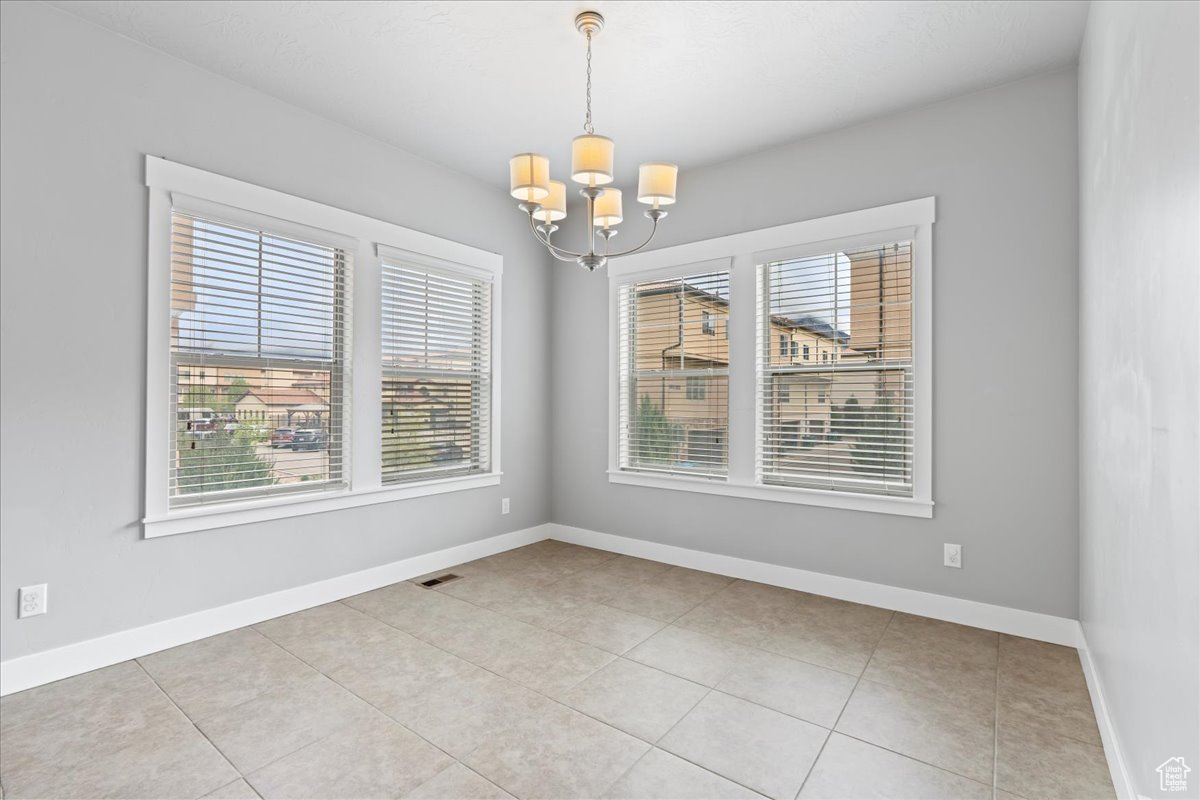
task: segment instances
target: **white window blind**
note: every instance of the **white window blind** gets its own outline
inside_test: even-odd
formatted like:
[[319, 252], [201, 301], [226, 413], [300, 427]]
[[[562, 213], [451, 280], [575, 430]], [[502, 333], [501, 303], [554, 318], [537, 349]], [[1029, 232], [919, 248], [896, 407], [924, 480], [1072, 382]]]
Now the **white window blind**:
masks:
[[382, 268], [382, 475], [384, 484], [483, 473], [490, 470], [492, 378], [491, 341], [492, 281], [448, 270], [436, 270], [383, 259]]
[[912, 242], [904, 241], [770, 263], [759, 266], [759, 419], [758, 476], [764, 484], [902, 497], [912, 497], [913, 419]]
[[346, 344], [351, 257], [343, 249], [185, 213], [172, 211], [171, 256], [171, 351], [169, 493], [172, 508], [269, 495], [344, 487]]
[[671, 279], [626, 284], [619, 287], [619, 463], [622, 470], [719, 477], [728, 475], [729, 302], [729, 271], [723, 271]]

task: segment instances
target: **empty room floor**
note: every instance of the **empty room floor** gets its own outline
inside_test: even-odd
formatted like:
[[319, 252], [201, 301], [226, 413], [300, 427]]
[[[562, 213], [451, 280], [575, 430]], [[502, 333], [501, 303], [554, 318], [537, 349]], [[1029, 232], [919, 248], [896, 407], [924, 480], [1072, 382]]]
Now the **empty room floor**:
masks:
[[5, 797], [651, 798], [1110, 798], [1114, 795], [1077, 653], [1067, 648], [548, 540], [446, 570], [460, 577], [431, 588], [404, 582], [3, 698], [0, 702], [0, 779]]

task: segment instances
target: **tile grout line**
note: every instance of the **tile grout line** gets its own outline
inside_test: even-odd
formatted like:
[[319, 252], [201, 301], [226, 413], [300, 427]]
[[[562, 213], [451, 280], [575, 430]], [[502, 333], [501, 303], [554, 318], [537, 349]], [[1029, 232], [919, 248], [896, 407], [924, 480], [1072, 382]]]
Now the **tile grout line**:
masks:
[[[756, 791], [748, 787], [729, 777], [713, 771], [710, 769], [687, 759], [680, 755], [664, 748], [659, 748], [657, 743], [664, 738], [676, 727], [705, 699], [714, 692], [718, 692], [738, 699], [769, 711], [771, 711], [808, 724], [818, 725], [816, 727], [825, 727], [808, 720], [779, 710], [748, 699], [739, 697], [720, 690], [715, 686], [709, 687], [705, 687], [708, 691], [686, 712], [671, 727], [666, 733], [653, 742], [650, 742], [638, 736], [629, 733], [619, 728], [580, 709], [574, 707], [545, 692], [523, 684], [482, 665], [476, 663], [440, 646], [440, 645], [409, 632], [393, 624], [375, 616], [366, 611], [354, 607], [344, 602], [348, 598], [344, 598], [333, 602], [337, 602], [358, 613], [375, 620], [401, 633], [462, 661], [497, 677], [503, 680], [528, 690], [559, 706], [588, 718], [616, 732], [634, 739], [640, 742], [645, 743], [649, 746], [648, 750], [634, 762], [634, 766], [653, 749], [661, 749], [670, 754], [722, 778], [751, 791]], [[256, 633], [265, 638], [277, 647], [283, 650], [296, 659], [333, 682], [343, 689], [383, 715], [392, 720], [411, 733], [446, 755], [456, 762], [461, 764], [468, 769], [472, 768], [464, 762], [410, 728], [401, 721], [356, 693], [350, 688], [345, 686], [332, 677], [289, 650], [285, 647], [272, 639], [266, 634], [256, 629], [255, 626], [248, 626], [254, 628]], [[759, 652], [763, 652], [793, 661], [822, 669], [824, 669], [841, 674], [848, 674], [837, 670], [829, 670], [829, 668], [814, 664], [770, 651], [751, 645], [746, 645], [742, 643], [733, 641], [720, 636], [701, 631], [696, 631], [678, 626], [675, 623], [688, 612], [684, 612], [672, 622], [663, 624], [665, 625], [646, 639], [647, 640], [669, 628], [674, 627], [680, 630], [685, 630], [707, 636], [720, 641], [734, 644], [740, 647], [745, 647]], [[596, 648], [592, 645], [588, 645], [601, 652], [605, 652], [614, 657], [604, 664], [592, 671], [562, 692], [564, 695], [588, 680], [601, 670], [612, 664], [616, 659], [622, 659], [654, 670], [662, 674], [692, 683], [701, 686], [705, 685], [697, 682], [644, 663], [625, 657], [625, 654], [613, 654], [609, 651], [605, 651], [601, 648]], [[576, 641], [543, 627], [537, 624], [528, 622], [488, 607], [451, 594], [450, 598], [465, 603], [481, 610], [496, 614], [547, 633], [552, 633], [570, 641]], [[847, 696], [847, 700], [843, 705], [838, 717], [834, 722], [832, 727], [826, 729], [827, 734], [822, 746], [814, 760], [812, 766], [815, 767], [816, 763], [824, 749], [825, 745], [831, 736], [854, 692], [863, 678], [866, 670], [865, 664], [863, 669], [858, 675], [856, 679], [855, 685]], [[932, 768], [937, 769], [953, 774], [960, 775], [952, 771], [907, 755], [868, 741], [847, 734], [843, 734], [872, 746], [891, 752], [897, 755], [926, 765]], [[872, 648], [871, 655], [867, 658], [868, 664], [879, 644], [890, 627], [895, 617], [895, 612], [893, 612], [886, 625]], [[738, 580], [736, 580], [722, 587], [697, 603], [693, 608], [700, 606], [722, 592], [728, 587], [738, 582]], [[338, 731], [334, 731], [315, 741], [305, 745], [290, 753], [279, 758], [284, 758], [315, 743], [322, 741]], [[564, 576], [557, 581], [546, 585], [550, 586], [568, 578], [586, 571], [586, 567], [584, 570], [578, 570]], [[805, 775], [805, 779], [797, 793], [797, 798], [812, 771], [812, 767], [810, 767], [809, 773]], [[408, 581], [400, 581], [382, 588], [387, 588], [405, 583], [414, 583], [410, 580]], [[613, 786], [633, 768], [632, 766], [614, 781]], [[969, 780], [974, 780], [966, 776], [961, 775], [959, 776]], [[481, 774], [481, 776], [493, 783], [495, 782]], [[635, 644], [634, 648], [630, 648], [626, 653], [639, 646]], [[519, 573], [519, 570], [513, 570], [513, 573]], [[604, 605], [602, 602], [596, 605]], [[465, 757], [471, 755], [468, 752]], [[662, 622], [659, 620], [652, 620], [658, 622]], [[504, 577], [511, 577], [508, 574]], [[261, 769], [269, 765], [264, 765]]]
[[846, 709], [854, 695], [881, 642], [895, 619], [895, 612], [893, 611], [882, 631], [872, 648], [862, 669], [856, 679], [855, 684], [848, 695], [837, 717], [830, 728], [820, 748], [795, 795], [795, 800], [799, 798], [804, 788], [820, 760]]
[[[654, 636], [669, 628], [675, 627], [680, 630], [685, 630], [694, 633], [698, 633], [720, 641], [734, 644], [745, 648], [754, 650], [758, 652], [762, 652], [789, 660], [793, 661], [840, 674], [849, 674], [838, 670], [834, 670], [827, 667], [798, 659], [768, 650], [752, 645], [747, 645], [740, 642], [735, 642], [720, 636], [701, 631], [695, 631], [691, 629], [682, 627], [677, 625], [678, 620], [680, 619], [692, 610], [708, 602], [730, 587], [740, 582], [747, 583], [754, 583], [740, 580], [742, 579], [734, 579], [734, 580], [721, 587], [696, 603], [692, 608], [676, 617], [674, 621], [667, 623], [661, 628], [645, 640], [643, 642], [648, 640]], [[749, 703], [758, 707], [781, 714], [790, 718], [795, 719], [808, 724], [812, 724], [818, 727], [825, 727], [809, 720], [769, 707], [748, 699], [739, 697], [720, 690], [715, 686], [711, 687], [706, 687], [708, 690], [703, 697], [684, 714], [672, 727], [657, 740], [655, 742], [649, 743], [652, 750], [657, 747], [657, 742], [662, 740], [664, 738], [685, 718], [706, 698], [713, 692], [716, 691]], [[693, 683], [697, 683], [681, 676], [671, 673], [648, 664], [644, 664], [631, 658], [626, 658], [626, 654], [613, 654], [616, 656], [605, 664], [593, 671], [583, 678], [578, 681], [562, 693], [565, 694], [570, 691], [579, 686], [598, 672], [611, 664], [617, 659], [621, 658], [634, 663], [653, 669], [666, 675], [684, 680], [688, 680]], [[455, 657], [466, 661], [474, 666], [478, 667], [492, 673], [503, 679], [518, 684], [516, 685], [524, 686], [524, 685], [493, 671], [474, 662], [464, 659], [451, 651], [445, 650], [438, 645], [408, 632], [370, 614], [368, 612], [355, 609], [356, 610], [390, 626], [401, 632], [413, 637]], [[646, 740], [628, 733], [605, 721], [597, 718], [586, 712], [569, 705], [563, 702], [557, 698], [546, 694], [538, 690], [526, 686], [525, 688], [529, 689], [558, 704], [566, 708], [589, 718], [609, 728], [643, 742], [646, 742]], [[801, 785], [801, 789], [798, 791], [797, 796], [811, 773], [812, 767], [815, 767], [816, 763], [824, 749], [825, 745], [828, 741], [841, 717], [841, 716], [853, 693], [858, 686], [866, 669], [866, 665], [857, 675], [855, 685], [847, 696], [847, 700], [843, 704], [842, 709], [839, 713], [838, 717], [834, 722], [832, 727], [826, 728], [827, 734], [822, 746], [813, 762], [813, 764]], [[557, 634], [557, 632], [533, 623], [528, 622], [512, 616], [503, 612], [471, 601], [449, 593], [449, 597], [466, 603], [482, 610], [483, 610], [498, 614], [546, 632], [553, 633], [562, 637], [562, 634]], [[876, 641], [867, 660], [869, 662], [874, 653], [887, 631], [895, 617], [895, 612], [891, 611], [888, 622], [884, 627]], [[573, 572], [547, 585], [548, 586], [552, 586], [568, 578], [586, 571], [587, 568]], [[885, 748], [870, 742], [866, 742], [866, 743], [889, 751], [906, 758], [911, 758], [910, 756]], [[726, 776], [713, 772], [716, 775], [753, 791], [756, 790], [751, 789]], [[917, 761], [933, 768], [942, 770], [954, 774], [958, 774], [934, 765], [922, 762], [918, 759], [911, 759]], [[712, 772], [712, 770], [690, 761], [687, 763], [692, 763], [696, 766], [709, 772]], [[665, 750], [670, 754], [681, 758], [686, 761], [688, 760], [671, 751]], [[627, 653], [631, 651], [639, 645], [636, 645], [625, 653]], [[601, 648], [594, 648], [608, 653], [610, 651], [605, 651]], [[597, 605], [607, 605], [602, 602], [601, 603], [597, 603]], [[520, 571], [518, 570], [513, 570], [514, 574]], [[621, 777], [628, 773], [628, 769]], [[660, 622], [660, 620], [654, 620], [652, 621]], [[570, 637], [564, 637], [562, 638], [570, 639]], [[644, 758], [646, 754], [643, 754], [642, 758]], [[620, 611], [625, 609], [616, 609]], [[853, 739], [858, 737], [849, 737]], [[959, 776], [965, 778], [968, 776]], [[354, 608], [353, 606], [349, 606], [350, 608]], [[642, 616], [636, 614], [634, 616]], [[704, 684], [696, 684], [702, 686]], [[641, 758], [638, 759], [640, 762]], [[617, 779], [619, 782], [620, 778]], [[613, 786], [616, 782], [615, 780]], [[616, 608], [611, 606], [609, 607]], [[608, 562], [600, 562], [604, 563]], [[397, 582], [401, 583], [405, 582]], [[796, 590], [788, 590], [792, 591]], [[634, 612], [626, 612], [630, 613]], [[858, 740], [862, 741], [866, 740]], [[662, 749], [666, 748], [658, 748]]]
[[[239, 779], [244, 779], [244, 775], [232, 762], [229, 758], [196, 723], [175, 701], [141, 663], [139, 659], [130, 659], [153, 684], [156, 688], [193, 728], [221, 757], [237, 775]], [[207, 794], [237, 781], [236, 779], [214, 787], [206, 792]], [[258, 790], [254, 790], [256, 795]]]
[[[635, 761], [633, 765], [614, 780], [613, 784], [606, 788], [606, 791], [614, 785], [638, 763], [651, 750], [656, 749], [657, 747], [657, 742], [662, 740], [667, 735], [689, 714], [710, 694], [714, 691], [717, 691], [715, 687], [705, 687], [708, 691], [678, 720], [673, 724], [671, 728], [654, 742], [649, 742], [646, 740], [622, 730], [614, 725], [591, 715], [586, 712], [569, 705], [556, 698], [541, 691], [524, 685], [486, 667], [464, 658], [451, 651], [447, 650], [436, 644], [400, 628], [387, 621], [374, 616], [374, 615], [345, 603], [344, 600], [348, 598], [334, 602], [342, 603], [352, 610], [369, 617], [383, 624], [388, 626], [401, 633], [411, 637], [423, 643], [441, 651], [455, 658], [457, 658], [473, 666], [495, 675], [497, 677], [533, 692], [554, 703], [568, 710], [588, 718], [622, 735], [627, 736], [637, 741], [648, 745], [647, 751]], [[599, 648], [596, 649], [614, 656], [614, 657], [597, 669], [590, 673], [584, 678], [574, 684], [563, 692], [564, 694], [574, 689], [601, 670], [608, 666], [616, 660], [619, 659], [623, 659], [639, 665], [653, 669], [665, 675], [687, 681], [700, 686], [704, 686], [704, 685], [683, 677], [670, 673], [647, 664], [642, 664], [641, 662], [637, 662], [632, 659], [624, 659], [623, 655], [608, 653], [610, 652], [602, 650]], [[658, 748], [659, 749], [664, 749], [664, 751], [691, 763], [696, 766], [733, 783], [756, 793], [757, 794], [761, 794], [747, 786], [744, 785], [729, 777], [713, 771], [712, 770], [690, 761], [677, 754], [663, 748]], [[353, 690], [343, 686], [345, 689], [366, 702], [374, 708], [403, 726], [407, 728], [403, 723], [393, 717], [389, 714], [353, 692]], [[771, 711], [782, 714], [809, 724], [815, 724], [807, 720], [803, 720], [797, 717], [792, 717], [779, 711], [748, 700], [744, 700], [744, 698], [738, 698], [752, 704]], [[460, 600], [483, 610], [493, 613], [501, 613], [488, 608], [474, 604], [460, 598], [458, 598], [453, 595], [449, 595], [452, 599]], [[672, 626], [674, 623], [667, 623], [660, 631]], [[454, 759], [461, 763], [470, 770], [470, 766], [458, 759]], [[531, 626], [546, 632], [552, 632], [538, 626]], [[400, 583], [406, 583], [412, 581], [402, 581], [388, 586], [394, 586]], [[493, 783], [497, 783], [496, 782], [485, 776], [481, 776]], [[336, 683], [338, 682], [335, 679], [330, 676], [326, 675], [328, 677]], [[508, 791], [509, 791], [506, 787], [502, 787], [499, 783], [495, 784]], [[415, 735], [420, 736], [420, 734], [413, 731]], [[468, 757], [471, 753], [467, 753], [464, 757]], [[438, 747], [431, 742], [429, 743], [435, 747]], [[446, 752], [439, 747], [437, 748], [443, 752]], [[339, 687], [343, 684], [338, 683]], [[523, 623], [527, 625], [531, 623]], [[426, 741], [423, 737], [419, 737]], [[387, 587], [379, 587], [382, 588], [389, 588]], [[281, 647], [283, 645], [276, 645]], [[481, 748], [484, 745], [480, 745]], [[448, 752], [447, 755], [451, 755]]]
[[[538, 695], [544, 699], [559, 706], [568, 711], [573, 712], [592, 720], [617, 733], [635, 740], [641, 743], [647, 744], [651, 750], [653, 745], [606, 722], [598, 719], [580, 710], [566, 704], [542, 691], [525, 685], [494, 671], [489, 668], [471, 661], [436, 644], [398, 627], [367, 612], [345, 604], [342, 600], [334, 601], [342, 603], [354, 611], [377, 621], [411, 638], [474, 667], [490, 674], [502, 680]], [[505, 791], [517, 797], [516, 793], [491, 778], [476, 771], [462, 759], [456, 757], [436, 744], [430, 741], [416, 731], [411, 729], [400, 720], [390, 714], [359, 695], [349, 688], [345, 686], [332, 677], [322, 672], [329, 679], [382, 714], [406, 729], [422, 740], [444, 753], [455, 761], [474, 772]], [[599, 668], [588, 675], [589, 677], [621, 656], [615, 656]], [[485, 741], [468, 753], [464, 754], [464, 759], [468, 757], [486, 743]], [[493, 613], [499, 613], [479, 606], [475, 606], [483, 610]], [[609, 655], [614, 655], [606, 651], [599, 650]], [[409, 581], [401, 581], [400, 583], [405, 583]], [[394, 586], [398, 584], [391, 584], [388, 586]]]
[[[410, 733], [444, 754], [458, 764], [462, 762], [459, 759], [450, 753], [406, 725], [405, 724], [357, 693], [349, 687], [344, 685], [335, 678], [286, 648], [281, 644], [273, 640], [266, 634], [259, 631], [255, 631], [269, 640], [278, 647], [291, 655], [315, 671], [352, 696], [356, 698], [372, 709], [381, 714]], [[323, 736], [269, 762], [257, 768], [255, 772], [259, 771], [310, 746], [326, 740], [335, 734], [350, 727], [352, 723], [346, 723]], [[347, 607], [372, 619], [377, 619], [370, 615], [348, 606]], [[380, 620], [375, 620], [383, 624], [389, 624]], [[406, 635], [413, 636], [406, 632], [400, 631]], [[415, 639], [418, 637], [411, 637]], [[414, 788], [414, 790], [420, 786]]]

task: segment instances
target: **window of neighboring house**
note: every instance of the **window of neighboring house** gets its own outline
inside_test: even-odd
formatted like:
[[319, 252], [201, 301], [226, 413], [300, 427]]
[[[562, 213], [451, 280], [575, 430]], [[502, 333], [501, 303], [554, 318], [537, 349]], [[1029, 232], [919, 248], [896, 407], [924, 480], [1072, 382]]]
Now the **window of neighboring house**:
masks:
[[780, 381], [776, 386], [777, 398], [780, 403], [790, 403], [790, 386], [785, 382]]
[[[178, 211], [171, 214], [171, 396], [176, 408], [192, 412], [172, 414], [178, 421], [170, 434], [169, 482], [170, 506], [174, 508], [344, 487], [343, 442], [343, 378], [348, 315], [346, 290], [351, 267], [349, 254], [338, 248], [268, 229], [252, 228]], [[264, 397], [276, 411], [275, 424], [302, 428], [308, 433], [286, 453], [272, 453], [266, 428], [225, 424], [235, 413], [233, 395], [205, 382], [208, 368], [260, 376], [240, 387]], [[300, 369], [319, 377], [313, 389], [297, 389], [293, 385]]]
[[799, 355], [799, 343], [795, 340], [791, 340], [790, 355], [791, 359], [796, 359]]
[[803, 358], [805, 361], [810, 360], [810, 345], [806, 344], [803, 347]]
[[479, 473], [490, 470], [490, 434], [492, 397], [490, 332], [492, 281], [448, 268], [433, 269], [386, 257], [382, 261], [382, 467], [384, 484]]
[[[706, 337], [705, 325], [728, 324], [728, 316], [720, 317], [712, 311], [696, 314], [696, 305], [727, 307], [730, 295], [728, 270], [622, 284], [618, 289], [619, 431], [619, 470], [719, 477], [726, 473], [728, 452], [726, 432], [728, 424], [729, 345], [725, 340]], [[676, 388], [683, 377], [686, 388], [682, 396]]]
[[780, 334], [778, 338], [779, 340], [779, 354], [781, 358], [787, 358], [789, 353], [788, 346], [788, 336]]
[[716, 335], [716, 326], [713, 315], [705, 310], [702, 314], [701, 333], [707, 335]]

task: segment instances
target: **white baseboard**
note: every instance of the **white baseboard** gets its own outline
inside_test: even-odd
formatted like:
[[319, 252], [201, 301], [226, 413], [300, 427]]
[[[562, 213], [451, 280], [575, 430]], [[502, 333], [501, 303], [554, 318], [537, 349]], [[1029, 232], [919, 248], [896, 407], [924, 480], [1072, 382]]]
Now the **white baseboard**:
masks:
[[548, 538], [549, 525], [538, 525], [309, 584], [69, 645], [0, 662], [0, 695], [6, 695], [263, 621], [323, 604]]
[[1074, 620], [706, 552], [551, 523], [547, 523], [403, 560], [58, 648], [0, 662], [0, 695], [5, 695], [322, 604], [551, 537], [573, 543], [760, 582], [1070, 646], [1080, 645], [1080, 625]]
[[551, 523], [549, 537], [572, 543], [812, 593], [1073, 647], [1079, 644], [1079, 625], [1077, 620], [799, 569], [658, 543]]
[[1101, 681], [1090, 651], [1082, 624], [1078, 631], [1080, 660], [1090, 695], [1113, 785], [1119, 800], [1140, 800], [1130, 775], [1115, 725], [1110, 716]]

